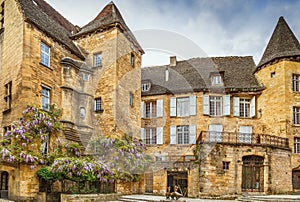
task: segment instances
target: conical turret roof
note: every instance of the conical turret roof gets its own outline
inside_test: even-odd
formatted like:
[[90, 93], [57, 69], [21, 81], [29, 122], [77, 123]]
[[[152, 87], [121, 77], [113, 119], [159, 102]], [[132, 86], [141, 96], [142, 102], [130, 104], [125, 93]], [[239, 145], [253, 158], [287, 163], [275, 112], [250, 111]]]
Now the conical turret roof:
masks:
[[257, 68], [259, 68], [275, 59], [300, 55], [300, 46], [299, 42], [290, 28], [283, 17], [281, 16], [279, 19], [267, 46], [261, 59], [258, 65], [257, 64]]

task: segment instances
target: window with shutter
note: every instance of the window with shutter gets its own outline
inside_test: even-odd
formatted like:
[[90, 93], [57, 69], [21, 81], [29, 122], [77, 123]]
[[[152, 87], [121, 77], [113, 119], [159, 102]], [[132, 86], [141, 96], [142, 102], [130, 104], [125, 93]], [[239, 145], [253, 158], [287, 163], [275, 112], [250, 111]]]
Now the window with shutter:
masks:
[[234, 97], [233, 100], [233, 106], [234, 104], [233, 108], [234, 112], [234, 116], [239, 117], [240, 115], [240, 98], [238, 97]]
[[239, 141], [242, 143], [251, 143], [252, 141], [252, 126], [240, 126], [239, 129]]
[[176, 126], [170, 126], [170, 144], [176, 144], [177, 143], [176, 134]]
[[257, 97], [253, 96], [250, 102], [251, 109], [250, 110], [250, 117], [255, 117], [256, 115], [256, 98]]
[[156, 103], [156, 116], [159, 117], [163, 117], [163, 100], [157, 100]]
[[223, 98], [223, 115], [225, 116], [229, 116], [230, 114], [230, 95], [224, 95]]
[[203, 95], [202, 103], [203, 101], [202, 106], [203, 104], [203, 114], [205, 115], [209, 115], [210, 114], [209, 111], [210, 113], [209, 104], [209, 95]]
[[222, 142], [222, 138], [223, 126], [219, 124], [213, 124], [209, 125], [209, 136], [210, 142]]
[[156, 139], [157, 137], [156, 143], [159, 144], [163, 144], [163, 127], [160, 127], [156, 128]]
[[196, 126], [194, 125], [190, 125], [189, 128], [189, 144], [196, 144]]
[[191, 115], [196, 115], [196, 97], [197, 96], [193, 95], [189, 97], [190, 99], [190, 107], [189, 105], [190, 109], [190, 115], [193, 116]]
[[171, 117], [175, 117], [176, 115], [176, 99], [177, 98], [174, 97], [170, 98], [170, 115]]

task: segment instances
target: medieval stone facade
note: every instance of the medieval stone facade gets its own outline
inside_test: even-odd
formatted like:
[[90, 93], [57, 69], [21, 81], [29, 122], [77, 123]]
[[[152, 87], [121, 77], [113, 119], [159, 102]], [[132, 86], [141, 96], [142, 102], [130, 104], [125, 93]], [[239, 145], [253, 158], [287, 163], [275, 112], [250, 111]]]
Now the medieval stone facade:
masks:
[[[143, 51], [125, 23], [119, 11], [113, 3], [109, 3], [94, 20], [81, 28], [74, 26], [43, 0], [1, 0], [0, 60], [1, 68], [0, 74], [1, 82], [0, 95], [4, 98], [0, 103], [0, 116], [3, 133], [9, 128], [11, 123], [19, 118], [27, 105], [36, 105], [47, 111], [50, 104], [54, 104], [59, 108], [63, 109], [62, 121], [64, 125], [64, 132], [61, 139], [79, 142], [83, 147], [93, 135], [102, 134], [110, 136], [139, 135], [140, 127], [140, 104], [141, 100], [140, 79], [141, 56]], [[35, 199], [39, 190], [39, 182], [36, 176], [36, 171], [22, 165], [12, 165], [1, 163], [0, 167], [1, 173], [1, 197], [18, 201]], [[128, 192], [130, 188], [122, 186], [116, 186], [123, 192]]]
[[145, 173], [145, 192], [164, 195], [168, 186], [180, 185], [184, 196], [195, 197], [210, 195], [241, 194], [245, 192], [280, 193], [286, 193], [300, 188], [299, 175], [299, 94], [299, 68], [300, 44], [283, 18], [281, 16], [259, 64], [256, 66], [252, 57], [240, 57], [236, 56], [224, 57], [198, 58], [182, 61], [176, 61], [176, 57], [171, 57], [169, 65], [163, 66], [142, 68], [142, 102], [141, 106], [142, 122], [141, 137], [148, 146], [148, 152], [156, 161]]
[[[300, 86], [300, 44], [283, 18], [280, 18], [262, 58], [257, 66], [250, 56], [237, 56], [202, 58], [195, 58], [178, 62], [175, 57], [170, 57], [170, 65], [141, 68], [141, 57], [144, 52], [127, 26], [116, 6], [109, 2], [96, 18], [83, 27], [74, 26], [43, 0], [0, 0], [0, 76], [1, 80], [0, 95], [4, 99], [0, 102], [2, 135], [19, 116], [28, 104], [38, 105], [46, 111], [51, 103], [63, 109], [62, 121], [64, 125], [63, 139], [78, 142], [84, 147], [93, 135], [100, 134], [121, 136], [127, 134], [141, 138], [147, 145], [147, 153], [153, 158], [153, 163], [148, 167], [140, 181], [135, 183], [118, 183], [116, 189], [117, 193], [149, 193], [164, 195], [168, 186], [179, 185], [182, 193], [189, 197], [198, 197], [206, 195], [240, 194], [246, 192], [283, 193], [300, 189], [300, 136], [299, 132], [300, 120]], [[39, 190], [39, 182], [34, 171], [23, 165], [12, 165], [1, 161], [0, 168], [0, 197], [19, 201], [36, 200]]]

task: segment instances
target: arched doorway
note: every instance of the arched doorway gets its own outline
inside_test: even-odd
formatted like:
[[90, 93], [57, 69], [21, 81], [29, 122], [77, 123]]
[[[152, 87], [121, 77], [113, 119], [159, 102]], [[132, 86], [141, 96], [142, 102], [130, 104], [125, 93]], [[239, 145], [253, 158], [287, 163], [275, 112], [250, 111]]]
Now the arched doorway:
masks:
[[0, 198], [8, 198], [8, 180], [9, 176], [8, 172], [4, 171], [1, 172], [0, 187]]
[[245, 156], [242, 158], [243, 162], [242, 173], [242, 191], [245, 192], [263, 192], [264, 190], [264, 169], [263, 164], [264, 158], [259, 156], [253, 156]]
[[297, 166], [299, 167], [293, 169], [292, 174], [292, 180], [293, 186], [293, 190], [300, 190], [300, 166]]

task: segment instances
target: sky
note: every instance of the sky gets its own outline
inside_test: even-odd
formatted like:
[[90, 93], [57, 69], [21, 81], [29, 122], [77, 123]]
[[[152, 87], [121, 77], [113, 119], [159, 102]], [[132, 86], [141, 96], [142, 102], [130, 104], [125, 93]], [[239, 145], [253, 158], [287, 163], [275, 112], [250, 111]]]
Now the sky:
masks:
[[[196, 57], [233, 56], [253, 56], [255, 63], [258, 64], [274, 29], [280, 16], [283, 16], [299, 41], [300, 33], [300, 0], [114, 0], [126, 23], [135, 36], [145, 52], [142, 61], [142, 66], [165, 65], [169, 63], [169, 56], [176, 56], [178, 61]], [[45, 0], [72, 23], [81, 27], [94, 19], [110, 0]]]

